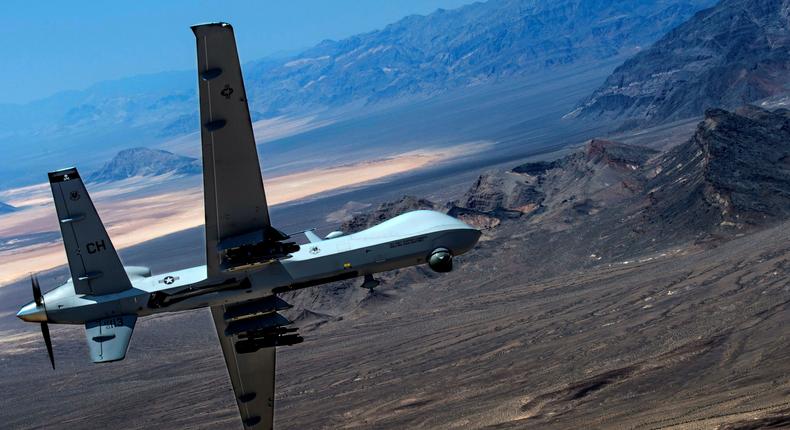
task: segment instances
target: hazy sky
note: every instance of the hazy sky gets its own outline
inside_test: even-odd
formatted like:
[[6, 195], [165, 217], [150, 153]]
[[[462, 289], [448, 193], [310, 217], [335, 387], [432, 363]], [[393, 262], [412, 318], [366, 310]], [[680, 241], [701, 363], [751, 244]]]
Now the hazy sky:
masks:
[[184, 70], [194, 67], [194, 37], [188, 26], [200, 22], [227, 21], [235, 26], [242, 63], [284, 51], [289, 52], [310, 46], [324, 39], [336, 39], [379, 28], [408, 14], [427, 14], [440, 7], [448, 9], [469, 3], [474, 0], [260, 0], [256, 1], [218, 0], [187, 1], [183, 0], [94, 1], [55, 1], [5, 0], [0, 3], [0, 15], [4, 19], [0, 29], [0, 47], [5, 85], [0, 97], [0, 103], [22, 103], [64, 90], [84, 88], [98, 81], [170, 70]]

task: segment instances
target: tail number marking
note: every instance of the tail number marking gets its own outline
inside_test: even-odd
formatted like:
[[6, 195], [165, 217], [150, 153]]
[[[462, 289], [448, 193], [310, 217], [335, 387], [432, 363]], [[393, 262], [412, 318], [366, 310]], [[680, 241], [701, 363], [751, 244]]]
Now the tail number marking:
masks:
[[110, 318], [103, 319], [100, 321], [100, 325], [104, 327], [102, 328], [110, 329], [118, 327], [122, 327], [124, 326], [123, 319], [120, 317], [112, 317]]
[[106, 250], [106, 245], [104, 240], [99, 240], [101, 241], [97, 241], [90, 243], [86, 244], [86, 248], [89, 254], [93, 254]]

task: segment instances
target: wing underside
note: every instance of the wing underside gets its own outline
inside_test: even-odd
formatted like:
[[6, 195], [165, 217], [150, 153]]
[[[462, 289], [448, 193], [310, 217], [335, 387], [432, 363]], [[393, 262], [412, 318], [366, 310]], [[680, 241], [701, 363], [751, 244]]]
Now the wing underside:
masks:
[[278, 313], [278, 311], [290, 308], [289, 304], [275, 296], [267, 296], [262, 298], [236, 304], [211, 307], [212, 315], [224, 356], [238, 406], [245, 428], [272, 429], [273, 417], [275, 378], [275, 348], [279, 346], [294, 345], [302, 342], [303, 338], [296, 333], [297, 328], [286, 328], [292, 322]]
[[212, 314], [239, 410], [245, 428], [266, 429], [273, 429], [276, 352], [275, 347], [263, 348], [256, 351], [242, 354], [237, 353], [235, 349], [233, 335], [227, 336], [225, 332], [228, 326], [224, 318], [225, 310], [224, 306], [211, 307]]
[[198, 82], [199, 88], [205, 212], [208, 276], [213, 277], [222, 273], [243, 270], [284, 257], [298, 248], [281, 242], [289, 238], [271, 226], [259, 161], [233, 29], [228, 23], [212, 23], [192, 27], [197, 43]]
[[218, 253], [219, 246], [222, 240], [265, 230], [270, 224], [268, 210], [241, 71], [232, 27], [224, 23], [193, 26], [197, 44], [197, 52], [203, 163], [208, 266], [210, 275], [217, 272], [220, 261]]
[[[197, 57], [203, 167], [207, 268], [208, 277], [214, 279], [232, 277], [243, 283], [244, 272], [288, 256], [300, 248], [294, 242], [284, 242], [290, 237], [271, 227], [269, 214], [233, 30], [227, 22], [192, 26], [197, 42]], [[210, 307], [244, 427], [267, 430], [273, 428], [276, 346], [292, 345], [302, 341], [293, 328], [285, 328], [290, 322], [276, 312], [290, 306], [273, 295], [244, 303]]]

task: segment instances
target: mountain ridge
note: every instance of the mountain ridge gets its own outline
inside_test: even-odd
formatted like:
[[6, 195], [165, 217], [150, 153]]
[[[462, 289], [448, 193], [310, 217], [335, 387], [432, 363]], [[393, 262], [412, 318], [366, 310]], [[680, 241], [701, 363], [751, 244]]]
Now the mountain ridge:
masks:
[[142, 147], [121, 150], [119, 153], [99, 169], [88, 176], [87, 181], [94, 182], [108, 182], [121, 180], [137, 176], [157, 176], [166, 174], [183, 175], [195, 175], [203, 173], [200, 161], [194, 158], [177, 155], [167, 151]]
[[[457, 200], [443, 203], [409, 195], [371, 207], [347, 217], [340, 228], [345, 233], [353, 233], [385, 221], [409, 210], [428, 209], [445, 212], [483, 231], [482, 244], [504, 238], [516, 241], [494, 251], [480, 244], [475, 259], [502, 264], [493, 254], [530, 264], [530, 277], [549, 277], [631, 262], [648, 261], [686, 249], [713, 249], [748, 235], [772, 229], [790, 220], [790, 110], [770, 111], [750, 106], [731, 112], [719, 109], [709, 111], [686, 142], [664, 151], [602, 139], [593, 139], [573, 152], [551, 161], [528, 162], [508, 169], [482, 173]], [[390, 300], [401, 297], [401, 291], [437, 275], [419, 267], [376, 275], [383, 283], [374, 296], [363, 294], [356, 280], [337, 283], [325, 290], [302, 290], [289, 297], [298, 307], [332, 316], [321, 321], [336, 320], [364, 310], [366, 300]], [[458, 257], [466, 263], [468, 255]]]
[[790, 3], [786, 0], [724, 0], [716, 6], [698, 13], [687, 22], [669, 32], [652, 46], [629, 59], [616, 69], [601, 87], [583, 101], [570, 116], [601, 120], [621, 121], [624, 128], [649, 126], [702, 115], [706, 109], [715, 107], [732, 108], [767, 98], [790, 93]]
[[401, 96], [431, 95], [450, 88], [481, 84], [499, 79], [553, 69], [585, 61], [606, 59], [638, 48], [659, 38], [663, 33], [681, 23], [701, 8], [714, 3], [708, 0], [683, 0], [663, 2], [636, 1], [626, 4], [604, 0], [587, 1], [565, 0], [552, 2], [528, 0], [493, 0], [483, 3], [475, 3], [451, 10], [440, 10], [428, 15], [413, 15], [375, 31], [354, 36], [338, 41], [325, 41], [278, 65], [269, 61], [251, 66], [250, 92], [254, 110], [269, 115], [286, 113], [295, 107], [300, 109], [341, 105], [358, 100], [373, 103]]

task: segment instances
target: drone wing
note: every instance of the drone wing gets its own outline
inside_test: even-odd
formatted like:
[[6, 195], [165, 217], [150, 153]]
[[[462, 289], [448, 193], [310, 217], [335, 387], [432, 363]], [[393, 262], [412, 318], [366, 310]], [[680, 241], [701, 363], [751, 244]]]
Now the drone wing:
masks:
[[226, 311], [225, 306], [216, 306], [211, 308], [212, 314], [234, 392], [239, 411], [245, 428], [273, 429], [276, 347], [262, 348], [254, 352], [240, 354], [235, 350], [233, 335], [226, 335], [228, 324], [223, 317]]
[[214, 23], [193, 26], [197, 47], [204, 188], [206, 237], [208, 275], [212, 277], [227, 272], [246, 269], [287, 256], [294, 249], [277, 243], [289, 238], [271, 226], [266, 198], [233, 29], [228, 23]]

